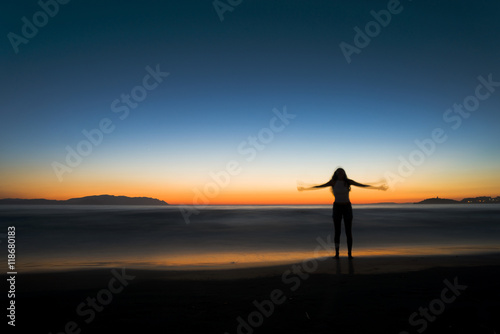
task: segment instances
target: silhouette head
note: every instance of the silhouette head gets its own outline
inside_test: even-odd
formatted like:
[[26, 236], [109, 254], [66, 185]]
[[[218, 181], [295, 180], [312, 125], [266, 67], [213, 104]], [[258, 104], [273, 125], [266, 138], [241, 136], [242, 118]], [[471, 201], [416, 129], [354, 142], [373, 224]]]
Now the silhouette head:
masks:
[[345, 181], [345, 185], [350, 191], [350, 185], [349, 180], [345, 171], [343, 168], [337, 168], [334, 173], [332, 177], [332, 178], [334, 185], [337, 180]]
[[337, 168], [334, 173], [332, 177], [333, 180], [335, 181], [339, 180], [343, 180], [343, 181], [347, 180], [347, 176], [345, 170], [342, 168]]

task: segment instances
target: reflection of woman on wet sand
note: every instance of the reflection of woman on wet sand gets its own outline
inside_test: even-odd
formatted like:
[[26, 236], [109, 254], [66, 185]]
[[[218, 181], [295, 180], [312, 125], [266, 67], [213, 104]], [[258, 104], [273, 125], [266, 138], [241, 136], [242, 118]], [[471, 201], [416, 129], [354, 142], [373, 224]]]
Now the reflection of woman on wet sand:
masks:
[[344, 220], [345, 231], [347, 239], [348, 253], [348, 257], [352, 259], [352, 221], [353, 217], [352, 212], [352, 207], [349, 198], [349, 193], [351, 185], [365, 188], [381, 190], [387, 190], [387, 185], [377, 186], [362, 184], [348, 178], [343, 168], [338, 168], [334, 173], [331, 180], [323, 184], [307, 188], [302, 187], [298, 187], [298, 191], [306, 190], [310, 190], [327, 187], [332, 187], [332, 191], [335, 198], [333, 205], [333, 211], [332, 215], [334, 224], [335, 235], [334, 240], [336, 253], [335, 258], [339, 258], [339, 252], [341, 228], [342, 216]]

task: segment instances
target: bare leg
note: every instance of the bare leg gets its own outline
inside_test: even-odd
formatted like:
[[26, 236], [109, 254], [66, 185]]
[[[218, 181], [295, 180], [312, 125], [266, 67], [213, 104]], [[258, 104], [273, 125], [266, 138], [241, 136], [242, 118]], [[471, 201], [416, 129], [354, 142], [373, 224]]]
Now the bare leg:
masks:
[[334, 203], [333, 213], [333, 217], [335, 236], [334, 234], [335, 252], [335, 258], [339, 258], [340, 237], [341, 233], [341, 228], [342, 212], [340, 208], [336, 208]]
[[349, 204], [349, 206], [344, 214], [344, 222], [346, 233], [347, 242], [348, 250], [348, 257], [352, 259], [352, 247], [353, 243], [352, 230], [352, 223], [353, 217], [352, 212], [352, 208]]

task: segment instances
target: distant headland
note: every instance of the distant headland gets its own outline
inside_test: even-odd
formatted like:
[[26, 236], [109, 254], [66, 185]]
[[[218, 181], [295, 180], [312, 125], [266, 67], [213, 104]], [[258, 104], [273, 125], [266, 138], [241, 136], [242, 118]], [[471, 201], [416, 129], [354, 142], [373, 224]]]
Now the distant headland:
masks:
[[11, 198], [5, 199], [0, 199], [0, 205], [20, 205], [18, 204], [27, 205], [168, 205], [168, 203], [159, 199], [144, 197], [132, 197], [108, 195], [97, 195], [93, 196], [89, 196], [78, 198], [73, 198], [66, 200], [31, 199], [15, 199]]
[[426, 199], [422, 201], [414, 203], [417, 204], [474, 204], [483, 204], [500, 203], [500, 196], [495, 197], [495, 198], [487, 196], [480, 196], [482, 197], [466, 198], [465, 198], [459, 201], [450, 199], [440, 198], [439, 197]]

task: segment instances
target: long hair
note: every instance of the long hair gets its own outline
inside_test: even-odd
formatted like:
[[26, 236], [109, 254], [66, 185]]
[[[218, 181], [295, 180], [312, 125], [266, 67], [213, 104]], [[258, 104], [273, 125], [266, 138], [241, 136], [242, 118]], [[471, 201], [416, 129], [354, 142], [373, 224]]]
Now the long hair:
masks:
[[333, 185], [333, 187], [338, 179], [339, 181], [339, 177], [338, 172], [340, 170], [344, 171], [345, 179], [343, 180], [345, 185], [348, 189], [350, 192], [351, 188], [350, 181], [351, 181], [347, 176], [344, 169], [342, 168], [337, 168], [332, 176]]

